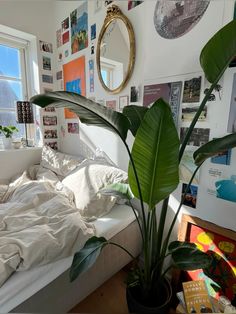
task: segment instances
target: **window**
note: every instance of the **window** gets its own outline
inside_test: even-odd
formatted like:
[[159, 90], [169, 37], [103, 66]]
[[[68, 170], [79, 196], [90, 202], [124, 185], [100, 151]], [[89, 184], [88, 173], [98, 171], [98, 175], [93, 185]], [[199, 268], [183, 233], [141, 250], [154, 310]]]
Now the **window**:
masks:
[[17, 137], [23, 137], [25, 134], [25, 129], [23, 124], [17, 124], [16, 119], [16, 100], [27, 100], [28, 96], [27, 90], [26, 69], [26, 63], [25, 59], [27, 46], [27, 41], [2, 38], [0, 36], [0, 125], [15, 125], [19, 129], [19, 133], [17, 133]]

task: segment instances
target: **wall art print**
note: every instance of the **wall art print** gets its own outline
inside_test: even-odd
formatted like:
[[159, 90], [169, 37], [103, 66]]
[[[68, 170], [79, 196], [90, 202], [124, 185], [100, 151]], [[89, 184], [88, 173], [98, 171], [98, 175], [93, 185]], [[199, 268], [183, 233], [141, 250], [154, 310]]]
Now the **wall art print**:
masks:
[[154, 16], [154, 23], [157, 33], [162, 37], [168, 39], [174, 39], [182, 36], [191, 30], [200, 20], [209, 6], [210, 0], [187, 0], [183, 1], [177, 0], [168, 1], [164, 0], [158, 0], [155, 7]]
[[128, 0], [128, 10], [130, 10], [143, 3], [145, 1], [140, 1], [134, 0], [136, 1], [130, 0]]
[[79, 124], [77, 123], [68, 123], [67, 128], [68, 126], [68, 133], [75, 134], [79, 134]]
[[56, 32], [56, 38], [57, 48], [61, 47], [62, 45], [62, 30], [60, 29], [59, 28]]
[[179, 112], [180, 103], [182, 86], [182, 82], [180, 80], [179, 82], [175, 82], [158, 84], [148, 85], [144, 86], [143, 104], [144, 106], [148, 106], [152, 104], [155, 101], [160, 98], [162, 98], [167, 102], [169, 103], [172, 111], [173, 117], [174, 120], [176, 125], [178, 124]]
[[180, 227], [178, 240], [183, 241], [188, 241], [196, 244], [199, 249], [212, 256], [213, 262], [210, 268], [203, 271], [202, 269], [193, 271], [188, 271], [184, 274], [188, 277], [183, 280], [204, 280], [207, 286], [209, 294], [213, 297], [217, 299], [220, 295], [224, 295], [231, 300], [232, 304], [236, 304], [236, 232], [219, 226], [204, 220], [186, 215], [183, 215]]
[[80, 6], [76, 9], [70, 14], [71, 28], [71, 48], [72, 54], [77, 52], [87, 47], [88, 47], [88, 6], [87, 1]]
[[90, 59], [92, 60], [89, 60], [89, 77], [90, 91], [91, 93], [94, 92], [94, 60]]
[[[64, 90], [67, 91], [77, 93], [83, 96], [86, 96], [86, 91], [85, 70], [85, 56], [82, 56], [78, 58], [63, 65], [64, 85]], [[77, 115], [67, 109], [65, 109], [65, 117], [66, 119], [71, 118], [75, 118], [78, 116]]]
[[185, 80], [184, 85], [183, 97], [182, 102], [185, 103], [193, 103], [198, 102], [200, 101], [201, 89], [201, 84], [202, 78], [200, 77], [196, 77], [198, 78], [193, 78], [189, 80]]

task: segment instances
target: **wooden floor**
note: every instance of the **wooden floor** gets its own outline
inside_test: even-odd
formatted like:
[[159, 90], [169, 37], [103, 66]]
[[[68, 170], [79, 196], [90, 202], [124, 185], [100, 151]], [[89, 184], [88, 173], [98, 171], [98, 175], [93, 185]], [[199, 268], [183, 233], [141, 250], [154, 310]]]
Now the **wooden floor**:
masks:
[[89, 313], [116, 314], [127, 314], [128, 310], [126, 302], [126, 298], [125, 294], [126, 288], [125, 280], [127, 276], [127, 272], [122, 270], [116, 274], [90, 295], [80, 303], [71, 310], [70, 313]]

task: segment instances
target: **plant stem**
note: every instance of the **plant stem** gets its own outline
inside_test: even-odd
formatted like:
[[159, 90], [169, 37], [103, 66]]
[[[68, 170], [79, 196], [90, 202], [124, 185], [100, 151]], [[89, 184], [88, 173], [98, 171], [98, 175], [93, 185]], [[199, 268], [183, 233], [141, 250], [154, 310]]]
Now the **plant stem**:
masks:
[[203, 164], [200, 164], [195, 170], [189, 182], [181, 199], [181, 201], [177, 210], [174, 217], [170, 227], [168, 233], [164, 242], [162, 251], [161, 256], [164, 256], [166, 253], [169, 240], [171, 234], [177, 219], [179, 213], [183, 204], [184, 200], [184, 199], [191, 184], [197, 172], [201, 166]]
[[219, 81], [217, 81], [213, 83], [207, 92], [194, 117], [186, 134], [180, 149], [179, 156], [179, 162], [180, 162], [184, 153], [184, 151], [189, 140], [191, 136], [193, 130], [199, 118], [199, 117], [203, 110], [211, 94], [218, 82]]
[[112, 242], [109, 242], [108, 240], [107, 244], [110, 244], [118, 247], [125, 251], [134, 261], [136, 258], [137, 257], [135, 257], [126, 249], [120, 245], [116, 243]]
[[138, 217], [136, 212], [130, 200], [128, 200], [129, 205], [132, 209], [138, 224], [139, 228], [142, 238], [142, 239], [144, 243], [144, 237], [142, 228], [140, 222], [139, 217]]

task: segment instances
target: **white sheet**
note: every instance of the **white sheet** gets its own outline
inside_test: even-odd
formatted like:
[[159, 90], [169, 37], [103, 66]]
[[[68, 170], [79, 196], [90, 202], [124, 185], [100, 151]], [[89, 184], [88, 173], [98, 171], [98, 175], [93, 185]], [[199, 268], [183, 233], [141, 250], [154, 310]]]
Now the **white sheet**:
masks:
[[[68, 257], [53, 263], [22, 272], [16, 272], [0, 289], [0, 313], [4, 312], [8, 312], [23, 302], [38, 291], [56, 278], [70, 267], [72, 261], [72, 257]], [[128, 226], [135, 218], [135, 217], [131, 208], [125, 205], [115, 205], [111, 212], [95, 221], [96, 236], [103, 236], [108, 239], [112, 238], [116, 234]]]

